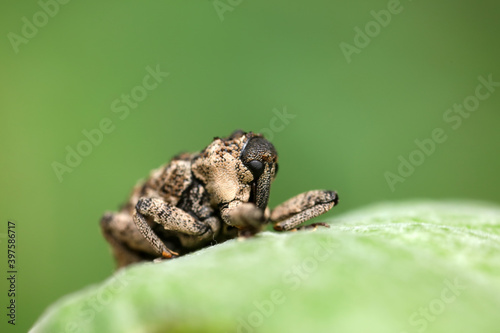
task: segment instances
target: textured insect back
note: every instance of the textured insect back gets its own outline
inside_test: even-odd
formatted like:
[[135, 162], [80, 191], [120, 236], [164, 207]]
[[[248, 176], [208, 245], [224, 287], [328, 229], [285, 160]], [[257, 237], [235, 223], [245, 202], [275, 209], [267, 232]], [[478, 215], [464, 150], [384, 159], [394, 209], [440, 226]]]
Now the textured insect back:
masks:
[[251, 181], [253, 177], [251, 173], [243, 164], [239, 157], [243, 148], [247, 141], [247, 136], [238, 131], [226, 139], [217, 138], [201, 152], [199, 157], [194, 160], [192, 168], [193, 174], [205, 184], [208, 192], [212, 197], [212, 203], [217, 204], [224, 202], [228, 202], [234, 199], [242, 189], [247, 184]]

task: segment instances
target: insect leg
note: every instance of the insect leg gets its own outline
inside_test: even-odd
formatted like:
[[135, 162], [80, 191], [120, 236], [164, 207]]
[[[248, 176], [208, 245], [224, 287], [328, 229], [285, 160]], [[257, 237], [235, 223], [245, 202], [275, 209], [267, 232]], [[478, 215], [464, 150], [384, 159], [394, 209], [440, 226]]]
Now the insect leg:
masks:
[[220, 205], [221, 216], [224, 221], [229, 225], [234, 226], [239, 228], [252, 227], [257, 227], [261, 225], [264, 220], [264, 215], [261, 209], [258, 208], [255, 204], [251, 203], [242, 202], [239, 200], [234, 200], [228, 203]]
[[[304, 222], [325, 213], [338, 203], [338, 197], [335, 191], [317, 190], [302, 193], [286, 201], [274, 209], [271, 214], [271, 221], [275, 222], [274, 229], [278, 231], [287, 231], [295, 228]], [[317, 225], [323, 225], [317, 223], [314, 227]]]
[[[132, 219], [129, 216], [124, 214], [107, 212], [102, 218], [100, 222], [101, 230], [105, 238], [111, 246], [112, 251], [117, 263], [117, 268], [123, 267], [136, 262], [143, 260], [139, 253], [130, 248], [127, 243], [127, 238], [122, 236], [125, 235], [135, 234], [132, 228], [128, 229], [129, 224], [123, 223], [124, 219]], [[143, 244], [146, 249], [152, 247], [148, 244]], [[139, 233], [138, 231], [135, 231], [138, 235], [144, 239]], [[130, 220], [130, 223], [132, 227], [134, 226], [132, 221]]]
[[167, 230], [174, 231], [193, 236], [197, 236], [201, 239], [209, 238], [214, 232], [211, 228], [211, 224], [197, 220], [191, 215], [181, 209], [171, 205], [158, 198], [141, 198], [137, 203], [133, 218], [136, 225], [142, 234], [151, 244], [159, 254], [166, 258], [170, 258], [174, 255], [179, 255], [168, 249], [151, 228], [147, 222], [146, 217], [152, 217], [156, 223], [160, 224]]

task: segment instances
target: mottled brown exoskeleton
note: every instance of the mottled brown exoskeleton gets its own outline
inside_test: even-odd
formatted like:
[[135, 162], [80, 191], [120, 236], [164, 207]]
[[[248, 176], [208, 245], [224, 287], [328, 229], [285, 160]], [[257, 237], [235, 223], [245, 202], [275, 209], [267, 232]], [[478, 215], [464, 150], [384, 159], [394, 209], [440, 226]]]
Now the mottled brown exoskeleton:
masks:
[[[179, 256], [208, 245], [217, 243], [239, 236], [250, 236], [261, 230], [266, 223], [272, 222], [276, 231], [296, 230], [300, 224], [329, 210], [339, 201], [335, 191], [315, 190], [300, 194], [279, 205], [271, 212], [267, 206], [271, 185], [278, 170], [277, 153], [273, 145], [261, 135], [250, 132], [237, 131], [227, 138], [217, 138], [201, 152], [192, 154], [184, 153], [175, 157], [167, 164], [151, 172], [149, 178], [135, 187], [129, 200], [117, 213], [106, 212], [101, 221], [101, 226], [104, 236], [111, 245], [118, 267], [122, 267], [134, 262]], [[319, 225], [329, 226], [323, 223], [315, 223], [304, 228], [314, 228]]]

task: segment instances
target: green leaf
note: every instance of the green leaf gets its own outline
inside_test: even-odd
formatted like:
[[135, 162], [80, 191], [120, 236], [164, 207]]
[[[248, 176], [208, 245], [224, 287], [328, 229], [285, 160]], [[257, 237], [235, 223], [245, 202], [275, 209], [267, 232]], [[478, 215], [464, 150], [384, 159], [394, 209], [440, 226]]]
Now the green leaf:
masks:
[[251, 239], [230, 241], [170, 261], [134, 265], [120, 271], [102, 283], [65, 297], [49, 308], [32, 329], [36, 332], [321, 332], [498, 332], [500, 301], [500, 208], [488, 204], [465, 202], [413, 202], [400, 204], [381, 204], [330, 219], [331, 229], [282, 233], [264, 232]]

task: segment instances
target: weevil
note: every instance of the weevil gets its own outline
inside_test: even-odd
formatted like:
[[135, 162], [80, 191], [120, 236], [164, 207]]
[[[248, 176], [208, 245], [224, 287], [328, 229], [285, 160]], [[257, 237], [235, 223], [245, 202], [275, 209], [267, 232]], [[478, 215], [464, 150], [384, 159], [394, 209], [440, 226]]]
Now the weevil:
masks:
[[268, 223], [273, 223], [274, 230], [281, 231], [314, 228], [328, 225], [324, 223], [316, 223], [300, 228], [301, 224], [328, 211], [339, 202], [336, 191], [322, 190], [313, 190], [298, 195], [277, 206], [271, 211], [268, 206], [271, 185], [278, 171], [278, 157], [275, 147], [260, 134], [238, 130], [225, 138], [216, 137], [205, 149], [197, 153], [183, 153], [176, 156], [168, 163], [152, 171], [147, 179], [135, 186], [129, 199], [118, 212], [106, 212], [102, 218], [100, 224], [104, 237], [110, 243], [118, 268], [136, 262], [161, 258], [167, 259], [183, 255], [206, 246], [237, 237], [248, 237], [257, 233]]

